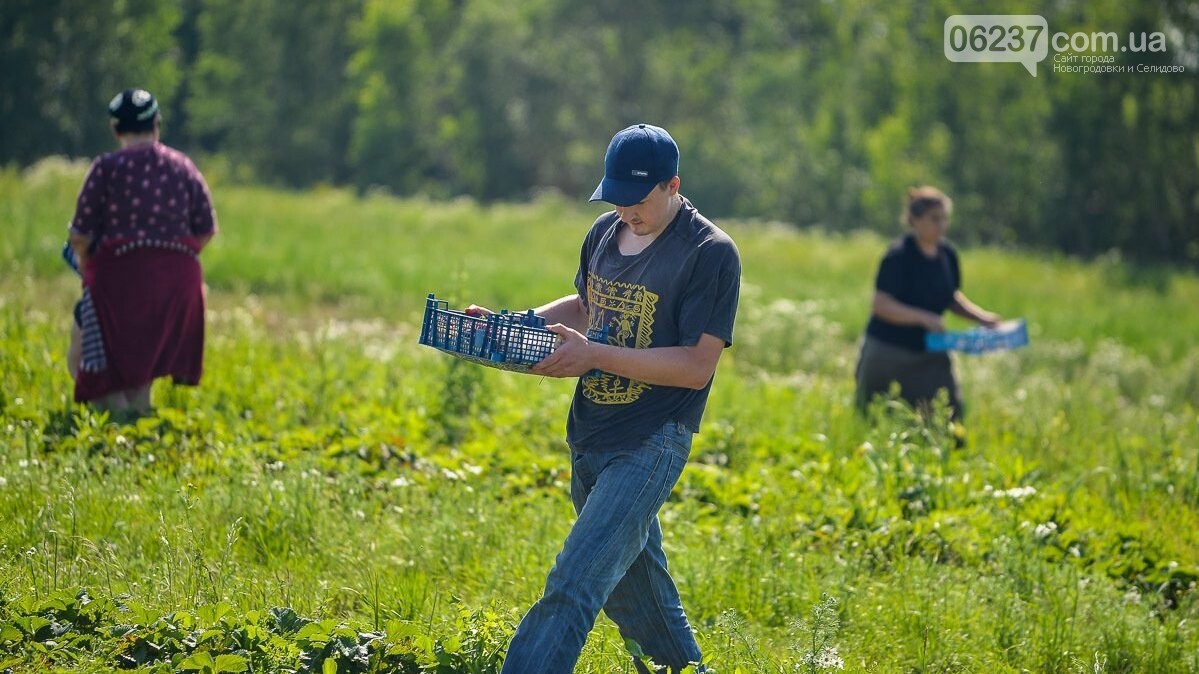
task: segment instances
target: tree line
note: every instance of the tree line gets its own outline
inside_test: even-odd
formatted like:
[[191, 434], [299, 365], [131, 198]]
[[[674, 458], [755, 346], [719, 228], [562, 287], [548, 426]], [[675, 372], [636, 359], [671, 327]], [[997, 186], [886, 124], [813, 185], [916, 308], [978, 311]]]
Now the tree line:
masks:
[[[46, 155], [92, 156], [112, 147], [103, 105], [124, 86], [144, 86], [161, 99], [165, 141], [192, 153], [221, 156], [243, 179], [295, 188], [329, 184], [438, 198], [468, 195], [481, 200], [522, 200], [548, 188], [583, 199], [602, 173], [602, 151], [613, 133], [631, 122], [647, 121], [668, 127], [682, 148], [683, 189], [708, 215], [776, 220], [839, 231], [866, 228], [895, 232], [906, 186], [937, 184], [955, 198], [954, 239], [1094, 255], [1116, 250], [1131, 258], [1199, 266], [1199, 10], [1187, 1], [1060, 3], [1041, 9], [1051, 32], [1163, 36], [1165, 49], [1112, 53], [1118, 63], [1181, 67], [1182, 72], [1098, 73], [1054, 72], [1052, 47], [1034, 77], [1017, 63], [953, 63], [944, 54], [944, 23], [963, 9], [949, 0], [912, 4], [865, 0], [710, 0], [625, 2], [614, 0], [122, 0], [0, 0], [0, 164], [29, 164]], [[998, 1], [989, 13], [1024, 14], [1025, 4]]]

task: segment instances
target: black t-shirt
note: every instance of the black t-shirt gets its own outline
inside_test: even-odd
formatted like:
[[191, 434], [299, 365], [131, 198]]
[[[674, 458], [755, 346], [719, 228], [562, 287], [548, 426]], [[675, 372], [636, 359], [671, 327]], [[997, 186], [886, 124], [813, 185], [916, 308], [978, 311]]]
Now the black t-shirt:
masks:
[[[962, 286], [957, 251], [947, 242], [939, 243], [936, 255], [930, 258], [921, 251], [913, 235], [909, 234], [892, 243], [880, 264], [875, 283], [875, 290], [886, 292], [901, 303], [930, 311], [940, 315], [950, 306], [955, 292]], [[916, 351], [925, 351], [925, 329], [921, 326], [904, 326], [892, 324], [872, 314], [865, 333], [882, 341]]]
[[[732, 344], [741, 270], [738, 250], [729, 236], [705, 218], [685, 198], [677, 215], [648, 247], [636, 255], [625, 256], [619, 252], [616, 234], [624, 225], [614, 211], [599, 216], [583, 242], [575, 284], [588, 312], [588, 337], [623, 347], [640, 348], [696, 345], [705, 332]], [[698, 430], [712, 381], [701, 390], [655, 385], [595, 370], [579, 378], [567, 423], [567, 440], [577, 451], [611, 451], [637, 445], [667, 422], [679, 422], [694, 432]]]

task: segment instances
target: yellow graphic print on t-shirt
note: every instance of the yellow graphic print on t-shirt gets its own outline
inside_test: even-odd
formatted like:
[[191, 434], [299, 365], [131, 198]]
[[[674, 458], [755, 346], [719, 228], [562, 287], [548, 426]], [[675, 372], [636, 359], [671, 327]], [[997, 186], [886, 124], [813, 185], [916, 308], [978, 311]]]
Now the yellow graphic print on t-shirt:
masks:
[[[587, 301], [589, 309], [588, 336], [603, 334], [606, 329], [607, 344], [635, 348], [649, 348], [652, 339], [654, 316], [659, 296], [640, 285], [610, 281], [589, 271], [587, 285]], [[596, 371], [582, 377], [582, 389], [584, 397], [598, 404], [628, 404], [637, 400], [643, 391], [649, 389], [649, 384], [604, 372]]]

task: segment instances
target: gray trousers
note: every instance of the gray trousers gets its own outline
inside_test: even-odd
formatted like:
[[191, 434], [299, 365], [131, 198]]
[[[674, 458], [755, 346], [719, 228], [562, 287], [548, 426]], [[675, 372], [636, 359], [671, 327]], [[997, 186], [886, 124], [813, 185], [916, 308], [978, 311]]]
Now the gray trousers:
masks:
[[928, 411], [939, 390], [947, 389], [953, 419], [961, 416], [962, 405], [949, 354], [944, 352], [926, 352], [914, 351], [882, 341], [868, 335], [863, 341], [856, 369], [856, 400], [860, 408], [865, 409], [877, 395], [887, 396], [893, 382], [898, 382], [900, 389], [899, 394], [902, 399], [918, 410]]

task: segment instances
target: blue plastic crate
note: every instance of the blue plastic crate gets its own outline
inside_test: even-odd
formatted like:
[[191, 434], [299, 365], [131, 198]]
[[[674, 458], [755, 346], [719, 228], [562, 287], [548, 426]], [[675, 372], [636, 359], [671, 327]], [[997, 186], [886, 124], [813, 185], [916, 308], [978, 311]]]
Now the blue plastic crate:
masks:
[[991, 351], [1015, 348], [1029, 344], [1026, 322], [1022, 319], [1003, 322], [995, 328], [978, 327], [966, 330], [937, 333], [927, 332], [925, 340], [927, 350], [932, 352], [957, 351], [965, 353], [981, 353]]
[[427, 299], [419, 343], [486, 366], [512, 371], [527, 372], [532, 366], [553, 352], [557, 342], [557, 335], [545, 328], [545, 319], [536, 315], [531, 309], [524, 313], [510, 313], [506, 310], [484, 316], [474, 316], [448, 308], [448, 302], [436, 299], [431, 292]]

